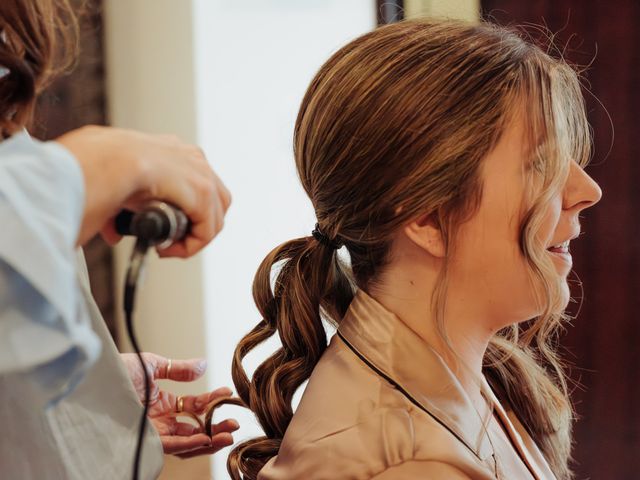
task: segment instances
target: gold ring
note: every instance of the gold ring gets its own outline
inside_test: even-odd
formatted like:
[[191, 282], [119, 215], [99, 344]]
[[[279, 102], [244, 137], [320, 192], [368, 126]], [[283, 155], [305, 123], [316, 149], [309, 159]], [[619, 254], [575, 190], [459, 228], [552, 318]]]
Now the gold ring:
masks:
[[168, 362], [166, 369], [165, 376], [166, 379], [169, 379], [170, 371], [171, 373], [172, 363], [172, 359], [169, 359]]
[[179, 413], [183, 411], [183, 408], [184, 400], [183, 396], [178, 396], [176, 400], [176, 411]]

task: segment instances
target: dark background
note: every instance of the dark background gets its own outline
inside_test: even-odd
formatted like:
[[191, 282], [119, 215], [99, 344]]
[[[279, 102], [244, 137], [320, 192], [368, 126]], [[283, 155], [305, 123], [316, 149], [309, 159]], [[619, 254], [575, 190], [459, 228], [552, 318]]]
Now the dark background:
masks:
[[[633, 0], [535, 0], [481, 0], [484, 15], [501, 24], [528, 24], [543, 25], [556, 34], [555, 44], [565, 51], [566, 59], [584, 66], [590, 65], [584, 73], [590, 92], [585, 91], [589, 118], [594, 134], [594, 158], [587, 170], [603, 189], [603, 200], [594, 208], [586, 211], [582, 223], [585, 234], [572, 244], [576, 272], [584, 286], [584, 296], [580, 313], [561, 341], [569, 353], [565, 356], [574, 364], [572, 375], [575, 383], [573, 399], [580, 418], [575, 427], [575, 458], [578, 479], [628, 480], [640, 478], [640, 388], [638, 384], [640, 332], [637, 315], [640, 310], [640, 275], [638, 265], [640, 257], [640, 158], [640, 130], [638, 126], [640, 107], [640, 2]], [[573, 293], [579, 297], [580, 289], [574, 284]]]

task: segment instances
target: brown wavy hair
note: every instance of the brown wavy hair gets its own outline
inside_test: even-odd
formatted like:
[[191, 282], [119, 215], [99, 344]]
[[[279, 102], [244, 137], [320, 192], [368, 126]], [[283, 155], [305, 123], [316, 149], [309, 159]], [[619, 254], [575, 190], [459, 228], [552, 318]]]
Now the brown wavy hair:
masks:
[[77, 57], [78, 41], [78, 24], [74, 9], [69, 0], [1, 0], [0, 5], [0, 31], [2, 35], [0, 42], [0, 66], [9, 70], [8, 75], [0, 78], [0, 135], [5, 138], [29, 124], [32, 118], [37, 97], [57, 75], [74, 65]]
[[[323, 319], [337, 326], [347, 310], [357, 287], [366, 291], [373, 287], [388, 261], [393, 236], [402, 226], [428, 213], [440, 224], [450, 258], [457, 227], [476, 210], [482, 195], [480, 167], [518, 108], [525, 106], [533, 166], [522, 174], [532, 175], [529, 194], [522, 206], [520, 248], [530, 267], [531, 279], [542, 313], [537, 319], [499, 331], [491, 342], [485, 356], [484, 373], [501, 400], [509, 404], [539, 446], [559, 480], [571, 478], [570, 463], [572, 410], [563, 369], [553, 344], [562, 321], [561, 283], [537, 233], [548, 202], [562, 187], [572, 158], [584, 165], [590, 155], [590, 137], [578, 74], [568, 65], [525, 40], [518, 32], [488, 23], [418, 20], [388, 25], [361, 36], [335, 53], [319, 70], [304, 97], [295, 125], [294, 152], [300, 180], [314, 207], [322, 232], [344, 243], [348, 258], [344, 263], [337, 252], [310, 236], [289, 241], [275, 248], [260, 265], [253, 286], [253, 295], [262, 319], [237, 345], [231, 370], [238, 394], [256, 415], [265, 435], [236, 445], [228, 458], [228, 469], [233, 479], [255, 479], [266, 462], [276, 454], [293, 414], [292, 399], [297, 389], [308, 379], [328, 344]], [[261, 364], [249, 379], [241, 361], [252, 349], [276, 333], [282, 346]], [[445, 339], [447, 330], [442, 324], [447, 275], [445, 264], [431, 304]]]

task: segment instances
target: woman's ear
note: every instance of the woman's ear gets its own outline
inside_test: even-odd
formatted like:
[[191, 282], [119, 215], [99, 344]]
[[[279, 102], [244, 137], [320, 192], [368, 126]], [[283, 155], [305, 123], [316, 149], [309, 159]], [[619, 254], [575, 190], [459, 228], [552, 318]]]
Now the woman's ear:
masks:
[[404, 232], [409, 239], [416, 245], [424, 250], [431, 255], [437, 258], [441, 258], [445, 257], [446, 251], [444, 239], [441, 229], [438, 223], [435, 219], [433, 215], [423, 215], [410, 223], [404, 227]]

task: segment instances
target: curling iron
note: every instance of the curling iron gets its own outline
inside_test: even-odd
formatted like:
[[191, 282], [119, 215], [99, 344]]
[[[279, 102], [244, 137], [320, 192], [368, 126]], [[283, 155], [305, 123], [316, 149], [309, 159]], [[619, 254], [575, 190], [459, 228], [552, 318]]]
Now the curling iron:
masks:
[[161, 201], [151, 201], [138, 212], [124, 210], [119, 213], [115, 220], [116, 231], [121, 235], [130, 235], [144, 241], [150, 246], [156, 246], [161, 249], [165, 248], [182, 239], [189, 231], [189, 222], [185, 214], [177, 208]]
[[188, 234], [190, 226], [188, 219], [181, 210], [164, 202], [158, 201], [151, 201], [138, 212], [123, 210], [117, 216], [115, 220], [116, 231], [121, 235], [136, 237], [136, 242], [131, 256], [126, 278], [124, 292], [124, 306], [126, 326], [129, 338], [140, 363], [144, 377], [145, 396], [134, 460], [132, 476], [133, 480], [139, 480], [140, 462], [144, 435], [146, 428], [150, 394], [150, 388], [149, 375], [140, 351], [133, 327], [133, 316], [136, 288], [145, 263], [146, 255], [150, 247], [155, 246], [164, 249], [181, 240]]

